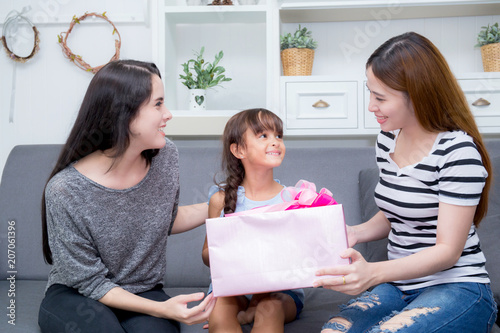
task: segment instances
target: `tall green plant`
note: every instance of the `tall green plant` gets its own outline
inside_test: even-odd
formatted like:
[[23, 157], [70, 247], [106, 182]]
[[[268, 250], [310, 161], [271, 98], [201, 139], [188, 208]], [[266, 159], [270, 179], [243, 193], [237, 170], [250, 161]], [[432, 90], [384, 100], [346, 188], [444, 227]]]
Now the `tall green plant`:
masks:
[[205, 89], [214, 87], [224, 82], [233, 80], [224, 75], [225, 71], [224, 67], [218, 65], [223, 57], [223, 52], [221, 51], [215, 55], [215, 59], [213, 63], [204, 61], [203, 54], [206, 48], [202, 47], [199, 53], [195, 53], [197, 59], [189, 59], [186, 63], [182, 64], [184, 75], [180, 74], [180, 79], [182, 79], [185, 86], [190, 89]]

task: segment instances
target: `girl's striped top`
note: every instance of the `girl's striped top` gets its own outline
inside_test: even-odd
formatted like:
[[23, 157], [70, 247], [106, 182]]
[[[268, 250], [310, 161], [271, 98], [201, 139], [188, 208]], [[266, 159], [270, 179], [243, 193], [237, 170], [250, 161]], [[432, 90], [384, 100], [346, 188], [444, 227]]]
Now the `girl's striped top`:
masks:
[[[439, 202], [463, 206], [477, 205], [488, 174], [482, 164], [481, 157], [471, 137], [461, 131], [452, 131], [439, 133], [428, 155], [417, 163], [401, 168], [391, 159], [400, 130], [392, 132], [379, 132], [376, 145], [376, 155], [380, 178], [375, 191], [375, 201], [391, 223], [391, 230], [388, 237], [388, 256], [390, 260], [407, 256], [434, 245], [436, 241], [438, 210]], [[485, 257], [481, 250], [478, 236], [472, 223], [464, 249], [458, 262], [452, 268], [421, 278], [393, 282], [400, 290], [410, 290], [438, 284], [457, 282], [470, 282], [489, 283], [489, 277], [485, 267]]]

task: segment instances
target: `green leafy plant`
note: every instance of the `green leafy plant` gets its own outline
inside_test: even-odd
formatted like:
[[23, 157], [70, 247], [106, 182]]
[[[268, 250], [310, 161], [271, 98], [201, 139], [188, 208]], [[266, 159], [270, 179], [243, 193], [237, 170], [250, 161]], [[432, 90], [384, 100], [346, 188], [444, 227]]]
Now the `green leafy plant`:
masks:
[[280, 36], [280, 41], [281, 51], [290, 48], [300, 48], [317, 49], [317, 43], [312, 37], [312, 32], [308, 31], [306, 27], [302, 28], [299, 24], [299, 27], [293, 35], [290, 33]]
[[214, 87], [222, 83], [222, 82], [231, 81], [232, 79], [225, 76], [225, 68], [218, 65], [223, 57], [223, 52], [221, 51], [215, 55], [214, 63], [206, 62], [203, 56], [205, 49], [203, 46], [199, 53], [195, 53], [197, 59], [191, 59], [181, 65], [185, 75], [180, 74], [180, 79], [182, 79], [184, 85], [190, 89], [205, 89]]
[[498, 23], [494, 23], [496, 24], [481, 27], [483, 30], [480, 31], [478, 35], [478, 40], [477, 38], [478, 44], [475, 46], [483, 46], [489, 44], [495, 43], [499, 43], [500, 41], [500, 32]]

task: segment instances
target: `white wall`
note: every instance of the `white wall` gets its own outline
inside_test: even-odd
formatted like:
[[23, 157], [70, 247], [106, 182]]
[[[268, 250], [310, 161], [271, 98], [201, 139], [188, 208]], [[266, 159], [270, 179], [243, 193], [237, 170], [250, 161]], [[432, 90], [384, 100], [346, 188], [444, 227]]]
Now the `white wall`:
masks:
[[[8, 58], [4, 50], [0, 50], [0, 175], [3, 170], [9, 152], [15, 145], [29, 144], [64, 143], [78, 111], [82, 98], [93, 75], [80, 69], [65, 58], [57, 41], [57, 35], [68, 30], [73, 15], [81, 16], [86, 12], [106, 13], [115, 24], [122, 37], [121, 59], [152, 60], [152, 33], [149, 8], [156, 0], [0, 0], [0, 28], [3, 29], [4, 19], [11, 10], [21, 11], [24, 6], [31, 6], [31, 10], [27, 15], [35, 24], [40, 32], [40, 51], [28, 63], [17, 63]], [[403, 31], [412, 30], [426, 34], [442, 51], [455, 72], [481, 72], [482, 68], [479, 49], [474, 49], [475, 39], [480, 26], [500, 20], [499, 15], [478, 17], [399, 20], [392, 22], [388, 26], [374, 32], [372, 25], [365, 21], [354, 22], [312, 23], [307, 24], [323, 47], [318, 50], [312, 75], [331, 73], [338, 75], [363, 74], [363, 66], [353, 65], [363, 63], [373, 49], [386, 39]], [[83, 59], [92, 65], [99, 65], [107, 62], [114, 53], [114, 37], [111, 33], [112, 28], [106, 21], [89, 19], [76, 26], [68, 39], [68, 45], [74, 53], [82, 55]], [[327, 138], [315, 137], [303, 138], [287, 138], [287, 146], [364, 146], [373, 144], [373, 137], [344, 137]], [[177, 145], [219, 145], [218, 138], [186, 138], [176, 137]], [[338, 46], [347, 44], [360, 48], [359, 53], [353, 53], [353, 62], [346, 65]], [[179, 45], [179, 50], [189, 51], [193, 48], [187, 39], [186, 45]], [[294, 31], [296, 24], [284, 24], [284, 31]], [[15, 79], [15, 95], [11, 105], [12, 79]], [[360, 31], [371, 35], [368, 41], [359, 37]], [[231, 61], [227, 50], [224, 62], [230, 67]], [[12, 106], [14, 110], [13, 123], [8, 120]], [[17, 73], [13, 77], [14, 67]]]
[[[9, 152], [15, 145], [30, 144], [63, 143], [69, 132], [87, 87], [93, 75], [80, 69], [63, 56], [57, 35], [68, 30], [73, 15], [80, 16], [87, 12], [104, 13], [114, 23], [121, 36], [122, 43], [120, 55], [120, 59], [152, 60], [151, 30], [149, 18], [148, 0], [0, 0], [0, 27], [3, 31], [3, 24], [8, 13], [12, 10], [21, 11], [24, 6], [31, 6], [31, 10], [26, 16], [32, 20], [40, 33], [40, 51], [27, 63], [17, 63], [8, 58], [4, 48], [0, 45], [0, 175], [3, 169]], [[68, 45], [75, 54], [81, 55], [86, 62], [93, 66], [104, 64], [115, 54], [113, 27], [104, 20], [87, 18], [82, 24], [76, 25], [68, 38]], [[11, 107], [15, 108], [13, 122], [8, 121]], [[21, 31], [19, 40], [33, 38], [32, 33], [26, 36]], [[15, 83], [15, 93], [12, 106], [11, 98], [13, 79]], [[22, 46], [12, 44], [13, 47]]]

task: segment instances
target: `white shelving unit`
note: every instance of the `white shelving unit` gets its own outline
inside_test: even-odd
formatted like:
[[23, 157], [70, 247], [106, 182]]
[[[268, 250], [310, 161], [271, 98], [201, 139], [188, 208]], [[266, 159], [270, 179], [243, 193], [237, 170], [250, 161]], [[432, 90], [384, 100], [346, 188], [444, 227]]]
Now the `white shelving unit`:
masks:
[[[286, 136], [354, 136], [373, 135], [380, 129], [367, 110], [364, 68], [365, 61], [377, 46], [389, 38], [405, 31], [416, 31], [430, 38], [444, 54], [471, 102], [484, 95], [491, 99], [488, 107], [472, 107], [482, 133], [500, 133], [500, 73], [483, 73], [479, 50], [473, 46], [481, 26], [500, 21], [500, 1], [448, 0], [435, 1], [417, 0], [400, 2], [372, 0], [328, 1], [261, 0], [257, 6], [239, 6], [235, 0], [235, 6], [187, 6], [183, 0], [164, 0], [152, 5], [154, 60], [159, 66], [165, 83], [166, 103], [174, 115], [166, 134], [191, 136], [220, 135], [228, 118], [240, 110], [252, 107], [265, 107], [279, 114], [285, 123]], [[204, 45], [206, 60], [211, 61], [216, 52], [223, 50], [225, 55], [221, 63], [233, 80], [224, 84], [224, 88], [207, 92], [207, 112], [188, 112], [187, 90], [179, 79], [181, 64], [193, 57], [193, 53]], [[309, 27], [318, 42], [312, 76], [306, 77], [282, 77], [279, 42], [280, 34], [295, 31], [299, 24]], [[321, 92], [332, 101], [329, 108], [315, 109], [306, 104], [316, 97], [322, 99]]]
[[[378, 9], [385, 9], [390, 16], [390, 19], [404, 19], [425, 18], [448, 17], [473, 16], [491, 15], [499, 10], [497, 0], [475, 1], [477, 0], [443, 0], [439, 1], [425, 0], [393, 1], [365, 0], [353, 0], [341, 1], [334, 0], [330, 1], [283, 1], [281, 8], [281, 18], [282, 22], [290, 23], [299, 22], [366, 21], [377, 19], [376, 13]], [[381, 19], [387, 19], [384, 15]]]
[[[153, 53], [158, 58], [154, 61], [159, 65], [165, 84], [166, 104], [175, 116], [167, 128], [168, 135], [219, 135], [230, 116], [243, 109], [253, 107], [266, 107], [271, 94], [271, 62], [267, 54], [271, 33], [270, 11], [267, 5], [237, 6], [196, 6], [176, 5], [177, 1], [167, 1], [157, 3], [157, 8], [152, 10], [156, 20], [153, 26], [155, 44]], [[213, 61], [215, 54], [223, 50], [224, 56], [220, 64], [226, 68], [226, 76], [233, 79], [219, 87], [207, 90], [207, 110], [202, 112], [188, 112], [188, 89], [182, 85], [178, 75], [182, 72], [181, 64], [194, 57], [194, 52], [198, 52], [203, 45], [205, 49], [204, 58], [208, 61]]]

